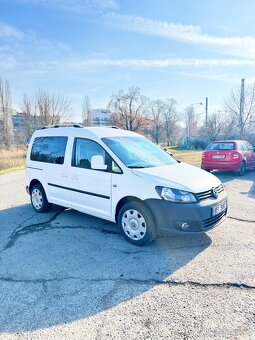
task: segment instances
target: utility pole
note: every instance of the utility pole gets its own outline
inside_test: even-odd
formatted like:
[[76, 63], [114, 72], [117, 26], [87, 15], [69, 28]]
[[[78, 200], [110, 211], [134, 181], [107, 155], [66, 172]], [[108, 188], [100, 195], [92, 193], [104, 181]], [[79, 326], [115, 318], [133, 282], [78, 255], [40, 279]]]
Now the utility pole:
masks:
[[206, 116], [205, 117], [205, 123], [207, 127], [208, 117], [208, 97], [206, 97], [206, 101], [205, 112]]
[[243, 120], [244, 112], [244, 108], [245, 94], [244, 96], [245, 88], [245, 79], [241, 79], [241, 84], [240, 101], [240, 109], [239, 116], [240, 132], [241, 137], [243, 137], [243, 132], [244, 134], [243, 127]]

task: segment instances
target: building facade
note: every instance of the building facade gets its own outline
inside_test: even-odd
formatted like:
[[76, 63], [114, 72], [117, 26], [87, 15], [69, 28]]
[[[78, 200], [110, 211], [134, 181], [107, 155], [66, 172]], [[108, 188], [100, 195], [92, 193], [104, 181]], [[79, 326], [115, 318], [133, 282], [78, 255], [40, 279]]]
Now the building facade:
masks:
[[92, 110], [93, 126], [105, 126], [110, 125], [110, 121], [111, 111], [107, 109], [94, 109]]

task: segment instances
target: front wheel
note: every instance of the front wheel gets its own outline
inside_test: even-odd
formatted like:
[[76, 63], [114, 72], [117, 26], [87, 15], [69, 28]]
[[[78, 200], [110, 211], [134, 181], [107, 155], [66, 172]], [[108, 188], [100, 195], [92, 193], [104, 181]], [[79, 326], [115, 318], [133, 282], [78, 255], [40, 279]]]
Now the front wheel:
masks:
[[153, 216], [149, 209], [142, 203], [138, 202], [131, 202], [124, 205], [121, 209], [118, 216], [118, 223], [120, 227], [121, 231], [124, 236], [130, 243], [141, 246], [146, 244], [150, 242], [155, 238], [157, 234], [156, 229], [156, 224]]
[[39, 184], [36, 184], [32, 187], [30, 196], [31, 198], [31, 203], [33, 207], [35, 210], [36, 211], [40, 213], [46, 212], [51, 209], [52, 205], [52, 204], [48, 202], [45, 192], [42, 185], [38, 183]]

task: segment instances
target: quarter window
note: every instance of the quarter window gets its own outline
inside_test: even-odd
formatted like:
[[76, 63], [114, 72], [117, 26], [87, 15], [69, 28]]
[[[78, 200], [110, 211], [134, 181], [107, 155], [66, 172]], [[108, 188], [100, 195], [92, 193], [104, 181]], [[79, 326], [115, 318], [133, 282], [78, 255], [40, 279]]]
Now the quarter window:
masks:
[[253, 148], [251, 144], [247, 143], [248, 152], [249, 151], [253, 151]]
[[64, 159], [67, 142], [68, 138], [66, 137], [59, 136], [57, 137], [36, 137], [34, 140], [30, 156], [30, 160], [34, 161], [50, 163], [57, 164], [62, 164], [64, 163]]
[[248, 147], [246, 143], [241, 143], [241, 150], [244, 151], [248, 151]]

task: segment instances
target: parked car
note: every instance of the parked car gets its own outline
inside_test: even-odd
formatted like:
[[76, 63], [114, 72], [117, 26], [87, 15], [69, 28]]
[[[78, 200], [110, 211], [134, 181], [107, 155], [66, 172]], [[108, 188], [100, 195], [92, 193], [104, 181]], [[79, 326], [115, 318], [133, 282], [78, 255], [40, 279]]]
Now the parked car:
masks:
[[177, 161], [163, 150], [139, 134], [125, 130], [107, 127], [63, 127], [58, 126], [37, 130], [33, 135], [27, 152], [27, 191], [30, 195], [33, 208], [38, 212], [45, 212], [51, 208], [52, 203], [77, 210], [94, 216], [118, 223], [121, 231], [126, 239], [133, 244], [140, 245], [146, 244], [155, 238], [157, 234], [202, 233], [213, 228], [226, 218], [227, 210], [227, 195], [222, 184], [218, 178], [196, 167]]
[[240, 176], [244, 175], [246, 169], [255, 169], [255, 148], [251, 144], [246, 141], [240, 140], [225, 140], [221, 141], [215, 141], [209, 144], [205, 151], [202, 153], [201, 168], [208, 171], [215, 170], [233, 170], [237, 172]]

